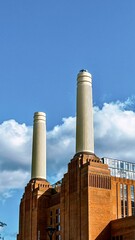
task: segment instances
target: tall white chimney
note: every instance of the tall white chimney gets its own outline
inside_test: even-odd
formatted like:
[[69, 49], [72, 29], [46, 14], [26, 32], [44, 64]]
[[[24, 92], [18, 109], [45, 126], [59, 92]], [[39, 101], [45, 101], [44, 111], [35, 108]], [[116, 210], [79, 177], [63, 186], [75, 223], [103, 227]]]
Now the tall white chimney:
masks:
[[36, 112], [34, 115], [33, 133], [33, 139], [32, 156], [32, 164], [31, 179], [39, 178], [46, 179], [46, 114], [43, 112]]
[[93, 113], [92, 94], [92, 77], [90, 73], [86, 70], [82, 70], [78, 73], [77, 78], [77, 102], [76, 131], [76, 153], [84, 152], [89, 153], [94, 153], [94, 138], [93, 119]]

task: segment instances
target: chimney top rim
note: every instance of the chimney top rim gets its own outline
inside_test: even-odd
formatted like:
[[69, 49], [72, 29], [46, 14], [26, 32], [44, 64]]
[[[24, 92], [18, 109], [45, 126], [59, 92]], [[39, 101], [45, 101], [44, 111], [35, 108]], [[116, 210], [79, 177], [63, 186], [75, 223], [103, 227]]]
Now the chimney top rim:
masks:
[[91, 79], [92, 79], [92, 77], [91, 73], [88, 72], [88, 70], [81, 69], [83, 70], [80, 70], [77, 76], [77, 79], [81, 77], [82, 78], [83, 77], [87, 77]]
[[35, 111], [34, 116], [46, 116], [46, 113], [44, 112], [36, 112]]

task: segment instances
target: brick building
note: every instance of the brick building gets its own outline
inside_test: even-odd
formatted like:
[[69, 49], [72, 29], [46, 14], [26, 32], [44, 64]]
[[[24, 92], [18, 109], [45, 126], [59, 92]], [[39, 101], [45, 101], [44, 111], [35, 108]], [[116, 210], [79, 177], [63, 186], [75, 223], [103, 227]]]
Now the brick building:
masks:
[[[21, 200], [20, 206], [19, 227], [19, 233], [16, 240], [50, 240], [48, 233], [49, 230], [55, 230], [52, 237], [53, 240], [131, 240], [135, 239], [135, 206], [134, 202], [135, 198], [135, 173], [134, 164], [129, 165], [130, 169], [125, 169], [126, 174], [121, 176], [117, 170], [123, 171], [120, 164], [120, 170], [118, 167], [119, 160], [114, 160], [100, 159], [95, 155], [94, 150], [92, 104], [92, 85], [91, 76], [87, 71], [83, 70], [78, 74], [77, 103], [77, 107], [76, 152], [73, 158], [68, 165], [68, 171], [64, 175], [61, 181], [52, 186], [46, 179], [46, 173], [42, 170], [45, 166], [45, 155], [40, 156], [40, 152], [45, 149], [39, 141], [38, 139], [42, 140], [41, 142], [45, 144], [45, 139], [43, 135], [44, 120], [43, 113], [36, 113], [34, 120], [33, 145], [32, 174], [31, 179], [25, 188], [24, 194]], [[127, 166], [126, 162], [121, 162]], [[126, 173], [130, 170], [131, 174]]]

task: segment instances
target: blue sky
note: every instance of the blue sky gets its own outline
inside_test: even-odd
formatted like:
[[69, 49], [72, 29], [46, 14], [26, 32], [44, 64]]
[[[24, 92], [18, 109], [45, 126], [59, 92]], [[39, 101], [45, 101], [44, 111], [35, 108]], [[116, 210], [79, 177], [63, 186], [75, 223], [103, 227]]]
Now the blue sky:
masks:
[[[0, 170], [1, 174], [0, 183], [0, 221], [7, 222], [7, 227], [0, 230], [2, 235], [5, 236], [5, 240], [14, 240], [18, 229], [18, 208], [23, 189], [30, 177], [31, 149], [31, 139], [32, 133], [33, 115], [35, 111], [44, 111], [47, 115], [47, 166], [48, 179], [52, 182], [61, 177], [66, 170], [67, 163], [74, 154], [75, 144], [75, 123], [76, 101], [76, 76], [79, 70], [83, 68], [88, 69], [93, 77], [93, 92], [95, 136], [95, 151], [97, 155], [113, 157], [133, 161], [135, 153], [134, 147], [135, 137], [135, 65], [135, 0], [121, 0], [117, 1], [107, 0], [74, 0], [44, 1], [26, 0], [22, 1], [14, 0], [0, 0], [0, 84], [1, 88], [0, 99]], [[57, 154], [58, 157], [54, 159]]]

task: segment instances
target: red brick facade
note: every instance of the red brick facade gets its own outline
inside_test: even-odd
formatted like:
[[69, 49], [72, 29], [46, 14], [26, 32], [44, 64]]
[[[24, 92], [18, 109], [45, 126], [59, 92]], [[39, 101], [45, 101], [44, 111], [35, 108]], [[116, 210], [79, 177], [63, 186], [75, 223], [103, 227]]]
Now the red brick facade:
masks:
[[[62, 180], [61, 186], [59, 185], [54, 188], [45, 180], [39, 179], [31, 180], [26, 187], [23, 197], [20, 204], [20, 217], [19, 232], [17, 240], [50, 240], [46, 230], [48, 226], [55, 227], [56, 229], [52, 239], [71, 240], [109, 240], [113, 239], [132, 240], [135, 233], [134, 217], [128, 217], [132, 215], [131, 197], [130, 190], [130, 186], [135, 186], [135, 181], [121, 178], [112, 177], [108, 168], [108, 165], [101, 163], [99, 158], [92, 154], [91, 155], [87, 154], [78, 154], [71, 160], [68, 166], [68, 171], [64, 176]], [[127, 199], [122, 211], [121, 194], [122, 190], [120, 188], [124, 189], [124, 185], [127, 192]], [[120, 219], [123, 213], [127, 217]], [[126, 225], [126, 232], [122, 231], [122, 230]], [[120, 238], [114, 238], [118, 236]], [[127, 233], [128, 239], [126, 236]]]

